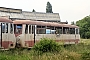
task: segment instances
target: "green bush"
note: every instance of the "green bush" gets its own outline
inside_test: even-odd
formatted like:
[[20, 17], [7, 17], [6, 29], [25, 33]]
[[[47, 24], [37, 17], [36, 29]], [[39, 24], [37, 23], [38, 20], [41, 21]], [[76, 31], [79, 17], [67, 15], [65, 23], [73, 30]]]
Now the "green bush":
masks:
[[51, 39], [47, 38], [42, 38], [39, 43], [35, 44], [33, 48], [35, 51], [39, 51], [43, 53], [44, 52], [55, 52], [60, 51], [60, 47], [58, 43]]
[[0, 60], [8, 60], [7, 57], [3, 56], [2, 57], [1, 55]]
[[82, 55], [82, 60], [90, 60], [90, 52], [84, 52]]

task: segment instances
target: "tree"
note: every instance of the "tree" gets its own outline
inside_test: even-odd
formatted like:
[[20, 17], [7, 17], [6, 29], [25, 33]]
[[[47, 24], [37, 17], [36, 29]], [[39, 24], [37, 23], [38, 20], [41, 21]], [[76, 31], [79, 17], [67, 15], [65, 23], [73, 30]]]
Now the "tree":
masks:
[[47, 1], [46, 12], [47, 13], [53, 13], [52, 10], [52, 6], [49, 1], [48, 3]]
[[66, 24], [68, 24], [68, 21], [66, 19]]
[[86, 16], [86, 17], [76, 22], [76, 25], [79, 26], [80, 30], [80, 34], [81, 38], [88, 38], [86, 39], [90, 38], [90, 16]]
[[33, 8], [32, 12], [36, 12]]
[[75, 25], [75, 22], [73, 21], [72, 20], [71, 25]]

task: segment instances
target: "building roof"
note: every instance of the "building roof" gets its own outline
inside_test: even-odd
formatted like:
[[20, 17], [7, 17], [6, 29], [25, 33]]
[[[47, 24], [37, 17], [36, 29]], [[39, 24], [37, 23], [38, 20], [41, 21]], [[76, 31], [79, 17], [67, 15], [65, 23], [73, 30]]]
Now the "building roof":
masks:
[[60, 21], [60, 18], [59, 13], [47, 13], [39, 12], [35, 12], [23, 11], [20, 9], [16, 9], [10, 8], [0, 7], [0, 16], [10, 16], [11, 19], [27, 19], [40, 20], [45, 20], [56, 21]]
[[56, 20], [54, 21], [59, 20], [60, 22], [60, 18], [59, 13], [48, 13], [36, 12], [27, 12], [23, 11], [22, 14], [26, 17], [24, 18], [29, 19], [42, 20]]

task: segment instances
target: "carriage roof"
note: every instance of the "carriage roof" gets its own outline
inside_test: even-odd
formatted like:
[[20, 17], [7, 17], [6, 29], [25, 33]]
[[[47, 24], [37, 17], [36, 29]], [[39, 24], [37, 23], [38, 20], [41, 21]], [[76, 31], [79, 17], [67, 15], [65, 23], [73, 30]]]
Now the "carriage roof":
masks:
[[0, 17], [0, 22], [2, 22], [13, 23], [12, 20], [6, 18]]
[[61, 24], [53, 22], [48, 22], [38, 21], [26, 20], [14, 20], [13, 23], [16, 24], [27, 24], [38, 25], [45, 26], [49, 26], [62, 27], [66, 27], [75, 28], [79, 28], [79, 27], [75, 25], [65, 24]]

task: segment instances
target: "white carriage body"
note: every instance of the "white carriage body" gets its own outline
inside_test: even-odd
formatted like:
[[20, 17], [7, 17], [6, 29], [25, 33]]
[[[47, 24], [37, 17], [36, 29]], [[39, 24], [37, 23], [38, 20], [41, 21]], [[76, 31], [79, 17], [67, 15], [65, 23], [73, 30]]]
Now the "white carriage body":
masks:
[[7, 49], [11, 48], [15, 48], [16, 40], [16, 38], [14, 34], [14, 27], [13, 29], [14, 25], [13, 27], [13, 22], [7, 18], [0, 17], [0, 48]]
[[18, 27], [19, 26], [20, 27], [19, 30], [20, 30], [19, 33], [15, 33], [15, 34], [17, 38], [16, 39], [18, 44], [22, 47], [28, 47], [28, 48], [32, 47], [35, 43], [39, 42], [41, 38], [50, 38], [58, 42], [63, 42], [65, 44], [74, 44], [79, 43], [80, 37], [79, 31], [79, 27], [74, 25], [64, 24], [55, 23], [47, 22], [38, 21], [24, 20], [17, 20], [13, 21], [13, 22], [16, 28], [15, 30], [18, 30], [17, 26]]

